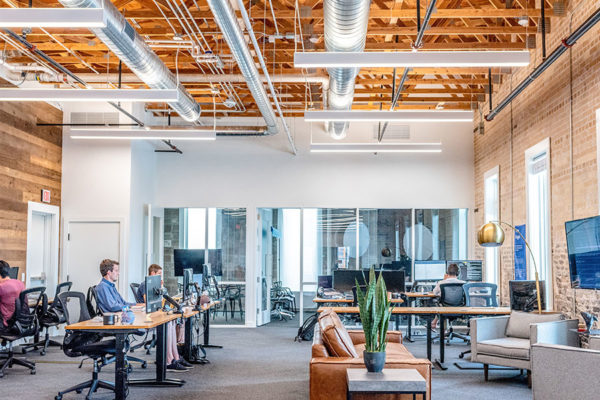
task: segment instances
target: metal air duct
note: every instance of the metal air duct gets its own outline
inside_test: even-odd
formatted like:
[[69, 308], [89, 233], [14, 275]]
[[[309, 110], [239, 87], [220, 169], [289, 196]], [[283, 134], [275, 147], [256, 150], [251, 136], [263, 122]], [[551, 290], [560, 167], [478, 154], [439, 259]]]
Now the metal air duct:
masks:
[[106, 21], [106, 28], [89, 28], [93, 33], [113, 52], [145, 83], [152, 89], [178, 89], [180, 98], [175, 102], [168, 103], [185, 121], [194, 122], [200, 117], [200, 107], [182, 85], [178, 84], [175, 76], [149, 47], [144, 40], [126, 20], [123, 16], [110, 1], [94, 0], [59, 0], [64, 7], [71, 8], [104, 8], [104, 17]]
[[206, 0], [214, 15], [214, 17], [232, 53], [233, 54], [250, 90], [262, 116], [266, 122], [267, 130], [270, 134], [276, 134], [278, 131], [275, 115], [255, 64], [233, 10], [228, 0]]
[[[370, 0], [324, 0], [324, 29], [325, 49], [329, 52], [364, 52], [370, 7]], [[330, 77], [328, 103], [329, 110], [350, 110], [353, 100], [355, 79], [361, 68], [328, 68], [328, 73]], [[328, 131], [333, 138], [340, 139], [345, 138], [349, 122], [328, 122], [327, 127]]]

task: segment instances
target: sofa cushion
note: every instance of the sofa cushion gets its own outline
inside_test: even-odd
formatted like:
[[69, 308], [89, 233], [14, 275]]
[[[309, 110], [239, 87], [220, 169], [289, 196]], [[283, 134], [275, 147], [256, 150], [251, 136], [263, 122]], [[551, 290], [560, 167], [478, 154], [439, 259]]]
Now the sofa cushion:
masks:
[[358, 358], [358, 354], [348, 333], [338, 316], [333, 310], [326, 310], [320, 314], [318, 322], [323, 342], [330, 356], [335, 357], [349, 357]]
[[512, 311], [507, 324], [506, 332], [506, 336], [518, 338], [529, 339], [530, 337], [530, 324], [554, 321], [558, 321], [562, 319], [562, 314], [543, 314], [531, 313], [516, 311]]
[[530, 348], [530, 343], [529, 339], [510, 337], [503, 338], [482, 341], [477, 343], [477, 353], [480, 354], [516, 359], [529, 360]]
[[[386, 346], [386, 358], [389, 359], [399, 360], [402, 359], [415, 359], [415, 357], [408, 351], [404, 345], [397, 343], [389, 342]], [[365, 344], [358, 344], [354, 347], [361, 358], [365, 349]]]

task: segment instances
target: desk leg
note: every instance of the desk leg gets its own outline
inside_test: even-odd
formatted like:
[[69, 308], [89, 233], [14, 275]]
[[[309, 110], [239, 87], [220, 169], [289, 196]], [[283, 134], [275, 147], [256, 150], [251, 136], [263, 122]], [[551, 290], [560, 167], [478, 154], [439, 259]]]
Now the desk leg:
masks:
[[117, 333], [115, 336], [116, 341], [115, 358], [115, 400], [122, 400], [126, 399], [128, 394], [127, 375], [127, 369], [125, 363], [125, 358], [127, 334], [123, 333]]
[[166, 330], [167, 324], [163, 324], [156, 327], [157, 333], [156, 367], [156, 375], [155, 379], [138, 379], [129, 381], [129, 385], [134, 386], [181, 386], [186, 382], [180, 379], [166, 378]]
[[191, 355], [192, 343], [192, 318], [186, 318], [184, 326], [184, 344], [183, 355], [184, 359], [190, 362], [192, 354]]
[[428, 360], [431, 360], [432, 346], [432, 321], [430, 317], [429, 316], [425, 319], [427, 319], [427, 356]]
[[[413, 342], [412, 335], [412, 321], [413, 315], [409, 314], [410, 315], [407, 315], [408, 320], [407, 325], [407, 335], [406, 340], [410, 341], [408, 342]], [[409, 307], [410, 306], [414, 305], [414, 298], [408, 298], [406, 303]]]
[[444, 315], [439, 314], [439, 319], [440, 341], [440, 359], [436, 360], [435, 361], [435, 365], [436, 365], [442, 370], [447, 370], [447, 367], [444, 366], [445, 352], [445, 320]]
[[221, 348], [224, 346], [218, 345], [213, 345], [209, 344], [210, 332], [210, 311], [208, 310], [204, 312], [204, 343], [203, 347], [206, 348]]

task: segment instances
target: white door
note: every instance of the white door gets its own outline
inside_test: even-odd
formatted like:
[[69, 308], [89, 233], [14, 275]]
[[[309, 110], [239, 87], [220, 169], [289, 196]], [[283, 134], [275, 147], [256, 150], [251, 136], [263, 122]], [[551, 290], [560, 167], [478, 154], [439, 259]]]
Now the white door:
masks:
[[32, 287], [43, 286], [47, 288], [46, 292], [51, 299], [54, 295], [56, 286], [58, 282], [58, 265], [59, 241], [58, 237], [59, 227], [59, 207], [33, 202], [28, 202], [28, 209], [27, 242], [26, 266], [26, 272], [25, 283], [28, 288]]
[[51, 268], [50, 262], [51, 240], [50, 230], [51, 226], [51, 217], [50, 215], [33, 212], [31, 216], [31, 222], [27, 245], [29, 257], [27, 267], [27, 287], [33, 287], [42, 286], [46, 287], [49, 294], [51, 297], [56, 285], [56, 279]]
[[69, 281], [73, 282], [72, 290], [87, 293], [88, 288], [99, 283], [101, 279], [99, 268], [100, 262], [104, 259], [120, 260], [120, 223], [115, 221], [105, 222], [78, 222], [72, 221], [68, 223], [67, 234], [66, 274]]

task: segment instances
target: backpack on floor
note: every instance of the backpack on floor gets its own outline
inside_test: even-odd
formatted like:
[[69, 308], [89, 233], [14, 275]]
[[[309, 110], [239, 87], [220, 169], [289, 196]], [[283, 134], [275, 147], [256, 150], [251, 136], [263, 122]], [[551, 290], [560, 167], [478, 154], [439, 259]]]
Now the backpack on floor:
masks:
[[303, 341], [312, 341], [313, 339], [315, 326], [318, 320], [318, 312], [306, 318], [302, 326], [298, 330], [297, 335], [294, 340], [299, 342]]

